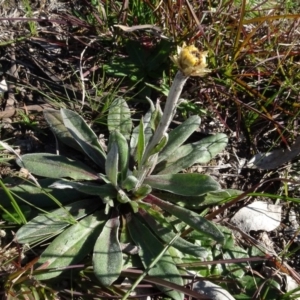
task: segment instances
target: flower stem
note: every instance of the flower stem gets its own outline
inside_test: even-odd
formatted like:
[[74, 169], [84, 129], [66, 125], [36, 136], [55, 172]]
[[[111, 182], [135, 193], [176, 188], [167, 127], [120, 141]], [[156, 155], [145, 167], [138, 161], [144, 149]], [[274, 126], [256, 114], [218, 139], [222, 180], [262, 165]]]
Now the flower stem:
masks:
[[165, 135], [173, 118], [179, 98], [181, 94], [183, 87], [187, 80], [189, 76], [185, 76], [181, 71], [178, 71], [175, 76], [174, 80], [169, 92], [166, 102], [162, 117], [156, 129], [152, 138], [146, 148], [142, 158], [142, 164], [137, 176], [139, 184], [134, 188], [137, 190], [143, 182], [146, 176], [150, 174], [153, 170], [155, 166], [157, 159], [157, 154], [153, 154], [153, 150], [159, 143]]
[[169, 92], [166, 102], [162, 117], [158, 126], [151, 140], [146, 148], [145, 152], [143, 156], [142, 163], [146, 163], [149, 158], [151, 152], [158, 144], [164, 136], [168, 129], [174, 115], [175, 110], [184, 85], [189, 77], [185, 75], [180, 71], [178, 71], [175, 77], [172, 85]]

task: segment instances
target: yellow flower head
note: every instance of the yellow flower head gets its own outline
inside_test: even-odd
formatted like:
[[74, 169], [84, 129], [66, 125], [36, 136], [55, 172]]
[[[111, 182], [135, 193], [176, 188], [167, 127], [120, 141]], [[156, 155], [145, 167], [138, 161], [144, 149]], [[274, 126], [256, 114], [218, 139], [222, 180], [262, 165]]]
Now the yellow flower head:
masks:
[[208, 52], [208, 51], [201, 52], [200, 50], [193, 45], [189, 46], [188, 46], [184, 43], [182, 47], [177, 47], [177, 52], [178, 54], [171, 57], [172, 61], [175, 63], [182, 73], [186, 76], [203, 76], [210, 72], [210, 70], [206, 68], [207, 66], [206, 59]]

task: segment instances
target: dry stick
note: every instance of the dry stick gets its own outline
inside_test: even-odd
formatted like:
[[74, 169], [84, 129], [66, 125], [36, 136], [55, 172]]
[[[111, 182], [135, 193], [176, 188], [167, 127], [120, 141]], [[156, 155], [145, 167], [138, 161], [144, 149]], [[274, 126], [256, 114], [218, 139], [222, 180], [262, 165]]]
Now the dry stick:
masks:
[[15, 110], [14, 106], [16, 102], [14, 94], [15, 92], [15, 88], [16, 78], [18, 78], [18, 73], [16, 65], [15, 48], [14, 49], [15, 45], [13, 44], [8, 48], [7, 52], [8, 52], [11, 59], [11, 64], [10, 68], [7, 72], [8, 76], [9, 74], [9, 79], [7, 83], [8, 93], [8, 100], [7, 98], [5, 109], [8, 110]]
[[84, 84], [85, 79], [83, 73], [83, 65], [82, 67], [83, 57], [88, 47], [98, 39], [96, 38], [94, 38], [94, 39], [90, 41], [86, 47], [85, 47], [80, 56], [80, 65], [79, 69], [81, 82], [82, 90], [82, 100], [81, 109], [83, 109], [84, 104], [85, 100], [85, 96], [86, 92], [85, 83]]
[[15, 114], [16, 110], [15, 108], [11, 108], [9, 109], [8, 109], [4, 111], [0, 112], [0, 120], [2, 119], [9, 118], [13, 116]]

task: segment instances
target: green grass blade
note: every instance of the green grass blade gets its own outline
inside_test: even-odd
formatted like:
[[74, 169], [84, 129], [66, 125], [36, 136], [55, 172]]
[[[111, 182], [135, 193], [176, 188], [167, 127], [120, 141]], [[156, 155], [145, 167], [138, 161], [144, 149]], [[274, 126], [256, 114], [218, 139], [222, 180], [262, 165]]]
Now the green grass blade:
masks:
[[14, 198], [9, 190], [4, 184], [0, 178], [0, 188], [1, 186], [3, 190], [7, 197], [9, 198], [10, 202], [11, 205], [17, 214], [18, 215], [18, 219], [17, 219], [6, 209], [1, 205], [0, 208], [17, 224], [26, 224], [27, 222], [27, 221], [24, 215], [17, 202]]

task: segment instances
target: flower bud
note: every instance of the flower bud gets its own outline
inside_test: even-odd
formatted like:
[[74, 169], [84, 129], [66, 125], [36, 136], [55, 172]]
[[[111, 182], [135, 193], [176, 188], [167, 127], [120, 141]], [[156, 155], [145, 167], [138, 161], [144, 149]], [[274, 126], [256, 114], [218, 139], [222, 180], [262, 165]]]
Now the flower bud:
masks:
[[182, 47], [178, 47], [177, 54], [172, 57], [171, 58], [174, 63], [175, 63], [182, 73], [186, 76], [203, 76], [210, 72], [211, 70], [206, 68], [207, 66], [206, 59], [208, 52], [208, 51], [201, 52], [200, 50], [193, 45], [188, 46], [184, 43]]

